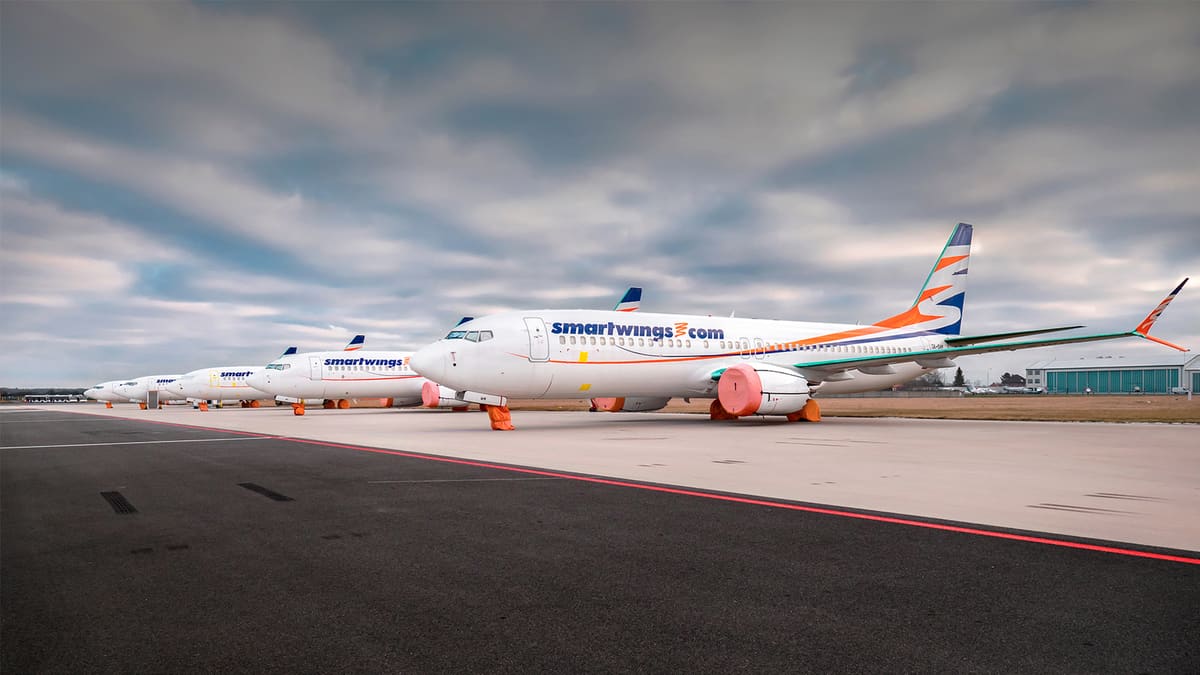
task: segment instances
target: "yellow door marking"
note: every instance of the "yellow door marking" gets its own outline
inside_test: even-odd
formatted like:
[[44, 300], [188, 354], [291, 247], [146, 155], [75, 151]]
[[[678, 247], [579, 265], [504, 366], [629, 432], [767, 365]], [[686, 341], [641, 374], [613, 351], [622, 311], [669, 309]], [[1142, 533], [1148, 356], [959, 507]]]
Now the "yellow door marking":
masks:
[[580, 385], [579, 391], [588, 391], [591, 387], [590, 383], [587, 383]]
[[584, 351], [581, 351], [579, 357], [579, 362], [583, 363], [588, 361], [588, 352]]

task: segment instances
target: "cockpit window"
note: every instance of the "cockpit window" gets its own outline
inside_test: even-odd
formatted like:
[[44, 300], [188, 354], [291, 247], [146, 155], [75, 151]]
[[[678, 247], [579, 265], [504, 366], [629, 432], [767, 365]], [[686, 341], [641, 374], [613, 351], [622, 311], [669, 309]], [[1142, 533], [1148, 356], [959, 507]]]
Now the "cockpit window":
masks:
[[479, 341], [481, 342], [493, 339], [493, 332], [488, 330], [479, 332]]
[[288, 363], [272, 363], [265, 366], [265, 369], [274, 370], [280, 370], [280, 371], [289, 369], [292, 365]]
[[446, 335], [445, 339], [449, 340], [458, 339], [464, 339], [467, 333], [468, 332], [460, 330], [452, 330]]
[[466, 334], [465, 339], [472, 342], [479, 342], [479, 331], [471, 331]]

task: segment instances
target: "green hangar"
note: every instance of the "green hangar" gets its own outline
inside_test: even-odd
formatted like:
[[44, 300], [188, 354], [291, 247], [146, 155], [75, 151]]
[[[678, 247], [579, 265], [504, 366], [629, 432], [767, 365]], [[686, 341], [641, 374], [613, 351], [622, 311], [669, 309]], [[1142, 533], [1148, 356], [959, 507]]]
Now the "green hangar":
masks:
[[1200, 356], [1180, 353], [1149, 357], [1107, 356], [1103, 357], [1042, 361], [1031, 364], [1026, 370], [1026, 384], [1031, 387], [1042, 387], [1049, 394], [1077, 394], [1090, 392], [1096, 394], [1129, 394], [1134, 393], [1157, 394], [1181, 393], [1185, 390], [1200, 391]]

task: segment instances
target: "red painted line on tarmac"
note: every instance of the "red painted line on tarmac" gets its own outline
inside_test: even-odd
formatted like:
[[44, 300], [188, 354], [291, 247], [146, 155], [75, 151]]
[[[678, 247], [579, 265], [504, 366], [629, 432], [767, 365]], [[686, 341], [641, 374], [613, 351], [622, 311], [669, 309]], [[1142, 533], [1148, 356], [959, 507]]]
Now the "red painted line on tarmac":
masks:
[[1025, 535], [887, 516], [859, 513], [836, 509], [801, 505], [771, 500], [727, 495], [709, 492], [535, 469], [510, 466], [486, 462], [308, 439], [240, 431], [162, 421], [134, 420], [179, 427], [217, 431], [322, 446], [505, 471], [671, 494], [848, 518], [1024, 542], [1188, 564], [1200, 565], [1200, 558], [1165, 554], [1044, 537]]

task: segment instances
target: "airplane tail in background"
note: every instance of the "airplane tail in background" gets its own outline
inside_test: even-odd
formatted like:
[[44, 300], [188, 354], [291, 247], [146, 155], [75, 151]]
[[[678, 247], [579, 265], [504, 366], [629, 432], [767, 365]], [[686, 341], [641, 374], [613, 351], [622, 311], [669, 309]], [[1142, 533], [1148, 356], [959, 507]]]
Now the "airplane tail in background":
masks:
[[474, 317], [468, 316], [463, 316], [455, 325], [455, 327], [459, 326], [470, 321], [474, 319]]
[[614, 311], [627, 312], [637, 311], [640, 307], [640, 302], [642, 294], [642, 288], [638, 287], [630, 287], [622, 298], [614, 308]]
[[351, 341], [347, 345], [343, 351], [353, 351], [361, 349], [365, 343], [365, 335], [360, 334], [353, 337]]
[[878, 322], [874, 325], [885, 328], [903, 328], [947, 335], [956, 335], [960, 333], [972, 234], [972, 225], [960, 222], [955, 228], [927, 278], [916, 300], [910, 308], [904, 312]]
[[296, 354], [298, 350], [296, 346], [288, 346], [284, 351], [279, 358], [280, 358]]

